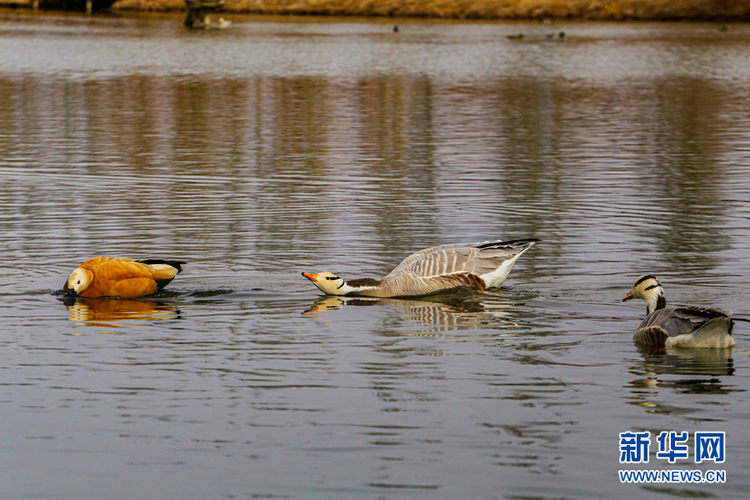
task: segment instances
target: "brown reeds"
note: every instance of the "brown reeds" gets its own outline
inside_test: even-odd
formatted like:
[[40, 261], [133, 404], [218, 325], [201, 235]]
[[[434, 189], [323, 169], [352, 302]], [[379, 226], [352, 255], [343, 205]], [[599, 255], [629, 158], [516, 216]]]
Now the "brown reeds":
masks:
[[[222, 11], [241, 13], [316, 15], [418, 17], [472, 19], [545, 19], [640, 20], [715, 20], [750, 21], [750, 0], [228, 0]], [[117, 0], [113, 6], [114, 10], [166, 11], [185, 10], [185, 0]]]

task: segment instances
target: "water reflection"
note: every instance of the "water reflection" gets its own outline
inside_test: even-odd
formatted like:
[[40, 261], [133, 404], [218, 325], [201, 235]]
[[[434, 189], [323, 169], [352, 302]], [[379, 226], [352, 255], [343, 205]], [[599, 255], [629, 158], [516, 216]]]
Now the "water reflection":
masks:
[[[717, 377], [734, 375], [733, 349], [652, 349], [638, 348], [643, 359], [641, 363], [629, 369], [629, 373], [638, 377], [628, 382], [629, 393], [628, 404], [644, 407], [651, 413], [686, 414], [696, 412], [695, 408], [684, 408], [667, 401], [671, 401], [659, 392], [667, 389], [679, 394], [723, 396], [739, 390], [745, 392], [734, 384], [729, 384]], [[714, 404], [720, 404], [716, 400]]]
[[[715, 255], [730, 248], [730, 236], [722, 229], [730, 204], [721, 203], [732, 180], [721, 155], [730, 137], [715, 132], [732, 99], [714, 84], [700, 81], [627, 87], [615, 95], [598, 93], [596, 87], [572, 88], [563, 81], [499, 79], [454, 89], [423, 76], [366, 77], [346, 80], [309, 76], [253, 76], [245, 78], [109, 77], [87, 81], [53, 82], [34, 75], [0, 77], [0, 150], [28, 175], [44, 176], [52, 183], [81, 186], [76, 195], [23, 182], [1, 186], [0, 212], [15, 216], [18, 236], [43, 228], [68, 237], [101, 229], [100, 219], [90, 217], [107, 213], [111, 226], [134, 229], [142, 238], [170, 242], [200, 254], [206, 240], [235, 263], [266, 271], [299, 263], [288, 253], [289, 239], [305, 233], [309, 248], [316, 248], [318, 263], [327, 265], [356, 249], [370, 272], [386, 269], [402, 255], [460, 234], [460, 239], [525, 236], [541, 237], [548, 248], [546, 260], [526, 259], [533, 276], [543, 276], [552, 267], [571, 271], [591, 265], [609, 268], [615, 259], [605, 246], [629, 238], [643, 252], [661, 255], [649, 273], [671, 266], [703, 275], [722, 263]], [[54, 207], [67, 206], [80, 221], [74, 227], [62, 226]], [[587, 264], [565, 257], [572, 245], [587, 245]], [[153, 225], [165, 212], [177, 223], [164, 228]], [[127, 104], [128, 112], [112, 117], [112, 103]], [[146, 205], [139, 202], [144, 196], [156, 201]], [[255, 250], [252, 263], [247, 257], [247, 248]], [[585, 116], [601, 114], [596, 124]], [[8, 170], [8, 175], [18, 180], [18, 171]]]
[[80, 326], [101, 328], [124, 329], [130, 326], [152, 322], [156, 320], [175, 320], [181, 318], [179, 308], [173, 304], [147, 300], [111, 299], [103, 299], [81, 298], [69, 299], [65, 298], [64, 302], [69, 312], [69, 320]]
[[643, 146], [651, 149], [654, 154], [640, 159], [636, 168], [643, 181], [643, 190], [640, 196], [642, 210], [649, 212], [653, 223], [643, 227], [641, 231], [649, 240], [657, 243], [663, 260], [679, 267], [680, 271], [700, 275], [718, 265], [715, 252], [728, 249], [730, 239], [724, 230], [723, 218], [729, 206], [723, 201], [727, 185], [725, 171], [721, 164], [723, 149], [717, 146], [723, 141], [719, 133], [724, 109], [728, 104], [717, 98], [717, 90], [712, 83], [688, 78], [656, 83], [648, 99], [651, 103], [643, 131]]
[[[651, 378], [634, 380], [629, 384], [631, 395], [627, 398], [627, 404], [644, 408], [649, 413], [654, 413], [685, 416], [699, 413], [699, 408], [694, 406], [675, 404], [672, 399], [661, 394], [660, 390], [669, 389], [677, 394], [715, 397], [722, 396], [727, 396], [737, 392], [744, 392], [735, 385], [725, 383], [718, 379], [684, 379], [672, 381], [661, 381]], [[728, 404], [731, 402], [718, 399], [707, 404], [720, 405]], [[716, 418], [705, 418], [706, 421], [716, 421]], [[703, 420], [699, 417], [692, 416], [693, 420]]]
[[733, 349], [692, 349], [686, 348], [664, 349], [647, 349], [639, 346], [638, 350], [643, 358], [642, 366], [631, 368], [630, 372], [648, 374], [649, 376], [665, 374], [690, 375], [709, 375], [713, 376], [730, 375], [734, 374]]
[[400, 312], [402, 320], [402, 329], [409, 330], [413, 333], [430, 334], [428, 333], [464, 330], [474, 330], [482, 328], [524, 328], [516, 318], [512, 311], [523, 302], [518, 298], [490, 297], [469, 292], [454, 291], [449, 293], [413, 299], [325, 296], [315, 301], [313, 305], [301, 314], [309, 318], [326, 318], [330, 312], [338, 310], [346, 306], [387, 306]]

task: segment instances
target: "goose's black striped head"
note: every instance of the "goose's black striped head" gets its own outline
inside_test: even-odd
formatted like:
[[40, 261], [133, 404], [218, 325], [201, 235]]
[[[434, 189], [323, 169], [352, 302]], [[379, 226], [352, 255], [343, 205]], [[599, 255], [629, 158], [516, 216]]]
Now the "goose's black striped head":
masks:
[[347, 291], [345, 286], [345, 281], [338, 276], [330, 272], [312, 273], [303, 273], [301, 274], [314, 283], [320, 290], [329, 295], [345, 295]]
[[660, 309], [666, 306], [666, 301], [662, 286], [654, 276], [650, 275], [643, 275], [638, 278], [631, 287], [631, 291], [621, 300], [626, 301], [634, 298], [645, 300], [649, 306], [647, 310], [649, 314], [655, 310]]

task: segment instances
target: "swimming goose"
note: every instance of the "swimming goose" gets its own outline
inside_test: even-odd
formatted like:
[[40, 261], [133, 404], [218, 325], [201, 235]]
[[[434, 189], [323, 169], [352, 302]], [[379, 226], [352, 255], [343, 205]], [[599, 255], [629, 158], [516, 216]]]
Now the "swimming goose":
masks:
[[71, 274], [63, 288], [69, 296], [77, 296], [89, 298], [106, 297], [134, 298], [153, 294], [162, 289], [182, 270], [181, 266], [185, 262], [154, 259], [139, 261], [126, 258], [96, 257], [85, 261]]
[[735, 342], [731, 335], [733, 330], [733, 322], [728, 313], [717, 309], [692, 306], [682, 307], [666, 307], [666, 300], [662, 286], [654, 276], [644, 274], [635, 281], [630, 292], [621, 300], [625, 301], [635, 298], [644, 299], [647, 303], [647, 315], [636, 331], [633, 338], [636, 343], [654, 347], [726, 348], [733, 346]]
[[537, 239], [523, 239], [510, 241], [491, 241], [469, 244], [451, 244], [424, 249], [409, 256], [403, 261], [389, 274], [380, 280], [369, 278], [355, 280], [347, 282], [335, 274], [328, 272], [302, 274], [316, 285], [320, 290], [329, 295], [388, 297], [423, 296], [459, 287], [467, 287], [480, 290], [501, 285], [522, 253], [534, 245]]

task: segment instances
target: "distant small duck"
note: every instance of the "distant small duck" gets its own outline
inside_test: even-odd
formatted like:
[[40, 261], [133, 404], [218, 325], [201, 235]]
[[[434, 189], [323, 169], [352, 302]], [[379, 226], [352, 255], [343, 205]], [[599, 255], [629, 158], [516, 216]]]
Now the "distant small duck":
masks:
[[126, 258], [96, 257], [84, 261], [69, 277], [63, 288], [69, 296], [76, 296], [89, 298], [106, 297], [135, 298], [153, 294], [164, 288], [182, 270], [181, 266], [185, 262], [155, 259], [139, 261]]
[[411, 255], [403, 261], [390, 273], [381, 280], [366, 278], [347, 282], [331, 272], [311, 273], [301, 273], [327, 295], [338, 295], [384, 297], [423, 296], [460, 287], [465, 287], [481, 290], [502, 285], [518, 258], [539, 240], [535, 239], [523, 239], [510, 241], [489, 241], [480, 243], [443, 245], [422, 250]]
[[636, 343], [652, 347], [727, 348], [736, 345], [732, 337], [733, 322], [728, 313], [717, 309], [692, 306], [682, 307], [666, 307], [666, 300], [662, 286], [654, 276], [644, 274], [635, 281], [630, 292], [621, 300], [625, 301], [635, 298], [647, 301], [647, 315], [636, 331], [633, 338]]
[[231, 25], [231, 21], [227, 20], [222, 17], [219, 17], [217, 23], [212, 23], [211, 17], [208, 14], [203, 17], [196, 17], [192, 21], [188, 21], [188, 27], [195, 29], [203, 29], [207, 30], [212, 29], [226, 29]]
[[565, 32], [563, 31], [558, 32], [560, 33], [554, 34], [555, 33], [547, 34], [546, 37], [548, 39], [552, 39], [556, 37], [562, 40], [565, 38]]

